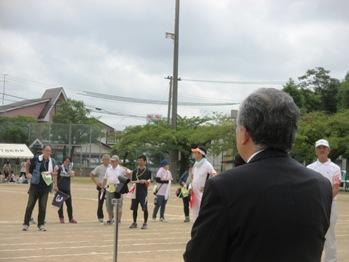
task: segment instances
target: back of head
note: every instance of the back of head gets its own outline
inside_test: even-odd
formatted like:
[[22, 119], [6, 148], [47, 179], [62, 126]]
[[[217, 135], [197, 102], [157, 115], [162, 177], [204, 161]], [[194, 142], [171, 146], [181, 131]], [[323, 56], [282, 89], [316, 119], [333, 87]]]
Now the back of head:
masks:
[[278, 149], [287, 151], [291, 149], [297, 128], [297, 124], [299, 117], [299, 110], [291, 96], [284, 92], [273, 88], [262, 88], [253, 93], [246, 98], [240, 107], [237, 120], [237, 124], [246, 128], [254, 143], [261, 149], [268, 148]]

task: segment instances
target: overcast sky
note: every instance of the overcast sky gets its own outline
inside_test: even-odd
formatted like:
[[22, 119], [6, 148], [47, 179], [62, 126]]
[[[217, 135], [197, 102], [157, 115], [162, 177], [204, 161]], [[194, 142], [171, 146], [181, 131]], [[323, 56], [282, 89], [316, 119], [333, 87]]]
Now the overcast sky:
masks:
[[[81, 95], [84, 90], [122, 96], [168, 100], [168, 81], [163, 78], [172, 73], [173, 41], [165, 38], [165, 32], [173, 32], [175, 0], [94, 0], [54, 1], [0, 0], [0, 74], [8, 74], [5, 93], [28, 98], [39, 98], [46, 88], [62, 86], [70, 98], [82, 100], [87, 104], [114, 112], [141, 115], [159, 113], [166, 117], [167, 106], [133, 104], [86, 97]], [[210, 0], [181, 0], [179, 75], [185, 79], [201, 79], [235, 81], [280, 80], [286, 82], [290, 77], [297, 78], [310, 68], [321, 66], [330, 70], [332, 76], [342, 80], [349, 69], [349, 15], [349, 0], [316, 0], [300, 1], [292, 0], [246, 1]], [[179, 86], [179, 101], [208, 102], [240, 102], [253, 90], [266, 85], [217, 84], [180, 81]], [[227, 107], [179, 107], [179, 114], [188, 116], [209, 114], [213, 111], [229, 112], [231, 108]], [[119, 129], [132, 124], [142, 124], [146, 120], [112, 116], [102, 116], [101, 120]], [[7, 103], [16, 99], [8, 97]]]

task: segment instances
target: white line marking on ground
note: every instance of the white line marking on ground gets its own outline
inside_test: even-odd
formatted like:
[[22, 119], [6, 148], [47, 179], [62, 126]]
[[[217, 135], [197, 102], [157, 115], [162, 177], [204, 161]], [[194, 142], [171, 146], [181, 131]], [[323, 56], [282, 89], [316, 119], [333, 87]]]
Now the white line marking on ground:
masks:
[[[26, 256], [12, 257], [8, 257], [0, 258], [0, 260], [19, 260], [30, 259], [47, 258], [60, 257], [81, 256], [100, 255], [112, 255], [112, 253], [110, 252], [92, 252], [86, 253], [87, 252], [83, 253], [64, 254], [50, 255], [42, 255]], [[165, 249], [163, 250], [156, 250], [136, 251], [122, 251], [117, 253], [120, 254], [135, 254], [154, 253], [161, 253], [168, 252], [166, 253], [173, 252], [182, 252], [185, 250], [179, 249]]]
[[[44, 242], [30, 242], [18, 243], [20, 242], [14, 243], [0, 243], [0, 246], [21, 246], [30, 245], [28, 246], [37, 245], [44, 245], [42, 244], [48, 245], [67, 244], [71, 244], [86, 243], [95, 242], [95, 238], [91, 240], [86, 240], [68, 241], [64, 241]], [[188, 237], [167, 237], [165, 238], [156, 238], [156, 240], [189, 240]], [[120, 243], [125, 242], [131, 241], [135, 242], [135, 238], [130, 238], [126, 239], [120, 239], [119, 241]], [[139, 241], [144, 241], [155, 240], [152, 238], [137, 238], [136, 240]], [[103, 240], [99, 240], [99, 242], [112, 242], [115, 240], [111, 239], [101, 239]]]
[[[8, 249], [0, 250], [0, 252], [13, 252], [32, 251], [39, 251], [54, 250], [58, 250], [62, 249], [66, 250], [71, 249], [75, 249], [96, 248], [104, 248], [111, 247], [114, 245], [112, 244], [108, 245], [95, 245], [75, 246], [64, 246], [48, 247], [30, 248], [12, 249]], [[188, 242], [150, 242], [146, 243], [130, 243], [122, 245], [118, 245], [118, 247], [122, 247], [141, 246], [164, 245], [184, 245]]]

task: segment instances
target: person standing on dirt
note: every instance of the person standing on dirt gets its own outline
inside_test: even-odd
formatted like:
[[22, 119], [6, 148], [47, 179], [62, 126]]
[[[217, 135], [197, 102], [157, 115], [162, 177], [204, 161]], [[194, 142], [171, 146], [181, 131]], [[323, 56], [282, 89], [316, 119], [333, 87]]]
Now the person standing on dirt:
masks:
[[183, 203], [183, 208], [185, 217], [184, 222], [186, 223], [190, 222], [190, 208], [189, 210], [190, 194], [188, 188], [189, 184], [191, 183], [192, 177], [192, 173], [193, 163], [188, 164], [188, 168], [181, 176], [179, 180], [179, 183], [181, 187], [181, 196]]
[[153, 215], [152, 217], [153, 221], [156, 221], [157, 214], [160, 208], [160, 222], [166, 222], [165, 217], [165, 210], [166, 206], [169, 196], [171, 188], [172, 175], [170, 169], [170, 163], [169, 161], [165, 159], [165, 160], [161, 161], [159, 170], [158, 171], [156, 175], [156, 181], [157, 185], [155, 189], [156, 192], [154, 192], [155, 196], [154, 205]]
[[53, 179], [52, 177], [56, 175], [56, 161], [51, 157], [52, 151], [52, 147], [49, 145], [45, 145], [42, 150], [42, 154], [34, 157], [30, 163], [29, 172], [27, 176], [31, 181], [29, 190], [27, 195], [29, 195], [23, 224], [23, 231], [28, 231], [32, 213], [33, 210], [37, 201], [39, 202], [38, 223], [38, 231], [46, 231], [45, 224], [46, 209], [47, 205], [48, 195], [51, 189]]
[[103, 183], [107, 168], [110, 166], [110, 155], [106, 154], [105, 153], [102, 157], [102, 164], [98, 166], [93, 170], [92, 170], [90, 174], [92, 181], [96, 184], [96, 188], [98, 192], [98, 202], [97, 215], [98, 221], [102, 224], [104, 223], [104, 219], [103, 206], [105, 197], [104, 196]]
[[[72, 166], [71, 161], [69, 157], [65, 157], [61, 166], [59, 167], [57, 176], [57, 180], [58, 190], [70, 196], [65, 200], [65, 202], [67, 207], [67, 211], [69, 220], [69, 224], [70, 223], [76, 224], [77, 222], [73, 217], [72, 199], [71, 190], [71, 177], [75, 176], [75, 172], [72, 170]], [[62, 205], [58, 211], [58, 215], [59, 217], [60, 223], [64, 224], [63, 204]]]
[[137, 228], [137, 219], [138, 205], [140, 205], [144, 213], [144, 221], [143, 225], [140, 229], [147, 229], [148, 211], [147, 204], [147, 200], [148, 188], [151, 181], [151, 172], [146, 166], [146, 162], [147, 160], [145, 155], [138, 156], [138, 166], [132, 173], [132, 181], [134, 184], [134, 197], [131, 201], [131, 209], [133, 212], [133, 222], [129, 228], [132, 229]]

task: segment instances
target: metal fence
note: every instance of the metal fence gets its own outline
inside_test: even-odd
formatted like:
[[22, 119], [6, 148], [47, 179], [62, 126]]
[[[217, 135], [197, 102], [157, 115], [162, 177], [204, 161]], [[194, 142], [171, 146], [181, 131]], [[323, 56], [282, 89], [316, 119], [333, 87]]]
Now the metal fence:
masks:
[[62, 161], [63, 157], [68, 156], [72, 157], [75, 167], [80, 168], [86, 168], [90, 169], [93, 168], [99, 164], [101, 155], [109, 152], [112, 146], [115, 142], [115, 133], [109, 129], [94, 125], [78, 124], [38, 123], [32, 123], [28, 125], [28, 145], [34, 154], [40, 151], [42, 145], [49, 144], [53, 147], [53, 156], [57, 161]]

